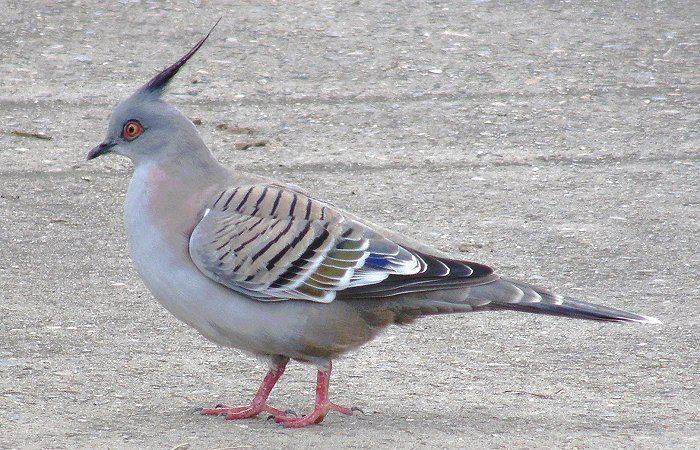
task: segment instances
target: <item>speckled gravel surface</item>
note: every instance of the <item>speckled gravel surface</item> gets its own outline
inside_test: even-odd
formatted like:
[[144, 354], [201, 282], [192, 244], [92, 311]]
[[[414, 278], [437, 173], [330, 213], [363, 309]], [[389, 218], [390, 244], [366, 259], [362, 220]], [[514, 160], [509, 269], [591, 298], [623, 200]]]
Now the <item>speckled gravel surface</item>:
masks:
[[[700, 138], [700, 43], [698, 2], [551, 2], [522, 5], [485, 1], [404, 2], [376, 1], [245, 3], [97, 1], [11, 2], [0, 8], [0, 272], [0, 448], [333, 448], [337, 447], [408, 448], [700, 448], [700, 283]], [[660, 326], [611, 325], [510, 313], [486, 313], [425, 319], [408, 328], [392, 328], [364, 348], [336, 362], [331, 389], [334, 400], [366, 411], [350, 418], [331, 415], [320, 426], [288, 431], [262, 418], [237, 422], [200, 416], [197, 409], [220, 402], [237, 403], [247, 401], [265, 372], [250, 357], [212, 345], [157, 305], [130, 266], [120, 214], [131, 167], [125, 159], [111, 158], [85, 163], [85, 151], [101, 140], [111, 106], [189, 48], [220, 15], [224, 18], [210, 40], [177, 79], [168, 98], [199, 124], [204, 139], [225, 164], [294, 182], [331, 201], [462, 257], [491, 264], [501, 273], [556, 288], [558, 292], [655, 316], [665, 323]], [[314, 369], [293, 363], [272, 396], [273, 405], [303, 411], [312, 404]], [[46, 141], [22, 132], [50, 136]]]

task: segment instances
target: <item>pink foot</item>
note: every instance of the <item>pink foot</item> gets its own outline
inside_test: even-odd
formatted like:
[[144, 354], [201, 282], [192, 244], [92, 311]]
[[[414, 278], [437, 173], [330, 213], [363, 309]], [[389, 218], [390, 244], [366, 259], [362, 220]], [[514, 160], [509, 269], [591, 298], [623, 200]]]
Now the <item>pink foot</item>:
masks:
[[275, 421], [282, 424], [286, 428], [299, 428], [308, 426], [313, 424], [317, 424], [322, 422], [329, 411], [336, 411], [346, 415], [353, 415], [353, 409], [341, 406], [330, 402], [327, 402], [323, 404], [317, 404], [312, 412], [305, 416], [301, 417], [276, 416]]
[[225, 415], [227, 420], [243, 419], [255, 417], [262, 412], [267, 412], [276, 418], [281, 417], [286, 417], [286, 413], [283, 411], [265, 404], [252, 404], [248, 406], [234, 407], [220, 404], [215, 407], [202, 409], [201, 414], [204, 415]]
[[301, 417], [276, 416], [275, 421], [282, 424], [285, 428], [299, 428], [322, 422], [329, 411], [336, 411], [346, 415], [352, 415], [355, 408], [349, 408], [338, 405], [334, 403], [330, 402], [328, 395], [331, 366], [327, 371], [318, 371], [317, 377], [316, 396], [316, 400], [314, 408], [308, 415]]
[[274, 368], [270, 370], [266, 376], [249, 406], [232, 407], [220, 404], [213, 408], [204, 408], [201, 412], [202, 415], [225, 415], [227, 420], [251, 418], [256, 416], [262, 412], [266, 412], [277, 418], [286, 416], [285, 412], [276, 408], [267, 405], [266, 403], [271, 391], [284, 372], [288, 359], [285, 359]]

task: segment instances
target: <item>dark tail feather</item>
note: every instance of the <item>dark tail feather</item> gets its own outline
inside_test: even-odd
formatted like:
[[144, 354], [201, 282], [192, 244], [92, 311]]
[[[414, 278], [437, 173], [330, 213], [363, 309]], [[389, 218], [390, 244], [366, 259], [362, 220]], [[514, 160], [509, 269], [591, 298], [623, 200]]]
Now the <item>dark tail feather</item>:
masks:
[[596, 305], [571, 299], [551, 293], [543, 288], [525, 283], [506, 279], [500, 279], [493, 282], [471, 288], [469, 294], [470, 299], [478, 300], [482, 299], [492, 301], [482, 307], [486, 309], [512, 310], [526, 312], [601, 321], [624, 322], [633, 322], [653, 324], [661, 323], [658, 319], [613, 308]]

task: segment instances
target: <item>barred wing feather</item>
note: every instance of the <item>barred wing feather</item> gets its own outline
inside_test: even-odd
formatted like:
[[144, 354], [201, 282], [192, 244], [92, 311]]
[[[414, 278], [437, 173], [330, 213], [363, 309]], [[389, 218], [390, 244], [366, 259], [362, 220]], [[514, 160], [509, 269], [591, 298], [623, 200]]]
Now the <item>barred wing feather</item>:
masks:
[[219, 192], [204, 211], [203, 216], [190, 237], [189, 250], [194, 263], [208, 277], [230, 288], [261, 301], [274, 301], [294, 299], [328, 303], [333, 301], [340, 291], [349, 296], [355, 289], [360, 297], [394, 295], [405, 286], [412, 289], [429, 289], [431, 283], [444, 282], [454, 283], [474, 276], [474, 269], [465, 263], [428, 256], [400, 245], [356, 220], [351, 219], [329, 204], [289, 188], [270, 184], [233, 187]]

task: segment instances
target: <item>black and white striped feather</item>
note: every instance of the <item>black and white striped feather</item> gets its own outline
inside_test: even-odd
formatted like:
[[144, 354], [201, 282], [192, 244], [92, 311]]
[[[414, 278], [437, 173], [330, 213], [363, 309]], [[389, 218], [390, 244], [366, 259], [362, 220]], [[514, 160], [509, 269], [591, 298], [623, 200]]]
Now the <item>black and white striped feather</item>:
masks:
[[339, 294], [361, 298], [393, 296], [402, 293], [462, 286], [492, 273], [486, 266], [431, 256], [398, 244], [370, 227], [348, 217], [331, 205], [286, 187], [270, 184], [233, 187], [219, 192], [204, 211], [203, 216], [191, 235], [189, 247], [192, 260], [205, 275], [230, 288], [262, 301], [297, 299], [328, 303]]
[[313, 198], [293, 188], [269, 183], [260, 183], [221, 190], [209, 203], [191, 235], [189, 245], [190, 256], [198, 268], [209, 278], [251, 298], [264, 301], [303, 300], [325, 303], [338, 299], [363, 302], [390, 299], [396, 314], [394, 320], [401, 324], [421, 315], [480, 310], [512, 310], [595, 320], [658, 323], [656, 319], [607, 307], [595, 305], [559, 296], [539, 287], [498, 277], [490, 267], [472, 262], [455, 260], [436, 255], [418, 245], [406, 245], [408, 239], [360, 221], [327, 203]]

